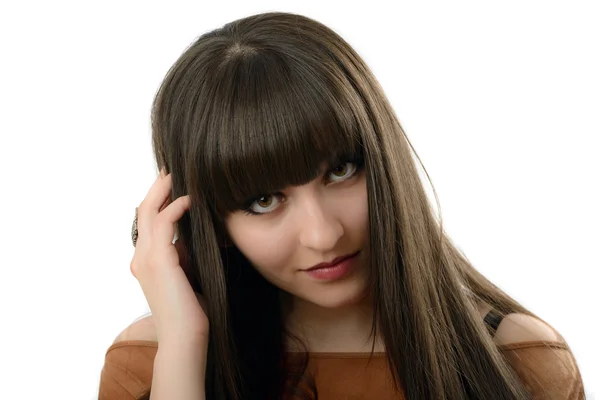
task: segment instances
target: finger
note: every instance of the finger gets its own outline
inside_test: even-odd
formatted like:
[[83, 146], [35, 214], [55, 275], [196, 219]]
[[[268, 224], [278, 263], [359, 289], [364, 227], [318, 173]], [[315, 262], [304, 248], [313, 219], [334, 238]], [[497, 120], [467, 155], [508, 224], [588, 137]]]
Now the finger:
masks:
[[168, 200], [171, 193], [172, 181], [172, 174], [168, 174], [163, 177], [159, 175], [149, 190], [143, 202], [144, 202], [147, 208], [158, 213], [162, 205]]
[[[167, 196], [165, 200], [159, 209], [159, 214], [171, 201], [171, 196]], [[159, 178], [163, 178], [166, 177], [166, 170], [164, 166], [160, 171], [159, 176]]]
[[146, 196], [138, 208], [138, 231], [141, 232], [147, 233], [151, 227], [156, 216], [160, 211], [162, 206], [168, 201], [171, 193], [172, 179], [172, 175], [170, 173], [164, 177], [159, 176], [149, 190]]
[[166, 208], [167, 205], [170, 204], [171, 200], [170, 196], [167, 196], [167, 197], [159, 209], [159, 213]]
[[155, 222], [157, 227], [154, 234], [158, 243], [162, 242], [163, 243], [172, 243], [175, 232], [175, 224], [191, 206], [191, 200], [189, 194], [178, 198], [172, 202], [163, 210], [157, 215]]

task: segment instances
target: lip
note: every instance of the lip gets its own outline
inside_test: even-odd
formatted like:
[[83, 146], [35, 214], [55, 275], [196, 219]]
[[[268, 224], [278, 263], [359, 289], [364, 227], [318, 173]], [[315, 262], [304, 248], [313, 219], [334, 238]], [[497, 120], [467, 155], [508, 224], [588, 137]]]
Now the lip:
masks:
[[330, 262], [319, 263], [308, 269], [303, 270], [306, 271], [312, 271], [317, 269], [328, 268], [334, 267], [337, 264], [345, 260], [346, 259], [356, 256], [359, 252], [359, 251], [354, 252], [354, 253], [343, 256], [337, 257]]
[[328, 263], [324, 263], [318, 264], [309, 269], [304, 271], [310, 278], [316, 281], [327, 282], [334, 282], [350, 275], [355, 268], [355, 266], [359, 253], [359, 251], [350, 255], [339, 257]]

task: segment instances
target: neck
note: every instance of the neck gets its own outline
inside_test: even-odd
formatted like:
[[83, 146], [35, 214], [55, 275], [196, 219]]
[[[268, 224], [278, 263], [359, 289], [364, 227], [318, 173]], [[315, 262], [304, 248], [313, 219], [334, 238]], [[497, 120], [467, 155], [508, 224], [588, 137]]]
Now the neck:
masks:
[[[376, 352], [382, 352], [384, 347], [380, 337], [375, 338], [371, 337], [373, 322], [373, 316], [372, 299], [367, 296], [358, 303], [336, 308], [325, 308], [290, 295], [286, 293], [281, 293], [282, 299], [282, 309], [287, 330], [294, 336], [301, 340], [309, 352], [371, 352], [372, 348]], [[290, 351], [302, 351], [307, 350], [291, 340], [288, 346]]]

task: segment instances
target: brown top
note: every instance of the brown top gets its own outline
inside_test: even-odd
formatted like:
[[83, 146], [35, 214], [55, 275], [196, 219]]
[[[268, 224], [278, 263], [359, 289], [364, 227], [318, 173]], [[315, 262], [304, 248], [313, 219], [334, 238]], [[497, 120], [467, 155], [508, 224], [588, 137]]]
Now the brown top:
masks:
[[[361, 399], [400, 400], [404, 399], [403, 393], [396, 391], [383, 353], [374, 353], [369, 363], [369, 353], [310, 353], [309, 369], [314, 372], [320, 400], [357, 400]], [[584, 391], [580, 373], [574, 358], [565, 342], [553, 341], [529, 341], [498, 346], [525, 384], [533, 399], [554, 399], [577, 400], [584, 399]], [[116, 343], [108, 348], [101, 374], [99, 393], [99, 400], [134, 400], [149, 389], [151, 385], [154, 359], [159, 345], [153, 341], [131, 340]]]

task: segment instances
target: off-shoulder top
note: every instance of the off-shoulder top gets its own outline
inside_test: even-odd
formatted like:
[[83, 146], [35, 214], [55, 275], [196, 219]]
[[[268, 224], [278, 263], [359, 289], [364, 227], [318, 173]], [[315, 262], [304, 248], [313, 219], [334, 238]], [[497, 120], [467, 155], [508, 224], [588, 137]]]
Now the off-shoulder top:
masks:
[[[405, 398], [401, 388], [396, 388], [384, 353], [309, 353], [309, 369], [315, 378], [320, 400], [357, 400], [367, 399], [390, 400], [401, 400]], [[531, 341], [499, 345], [500, 350], [534, 399], [552, 399], [579, 400], [585, 398], [581, 375], [574, 358], [564, 338], [559, 333], [560, 341]], [[151, 387], [154, 360], [159, 344], [152, 341], [130, 340], [115, 343], [108, 348], [100, 379], [99, 400], [136, 400]], [[485, 316], [485, 321], [490, 331], [494, 333], [502, 317], [493, 310]]]

